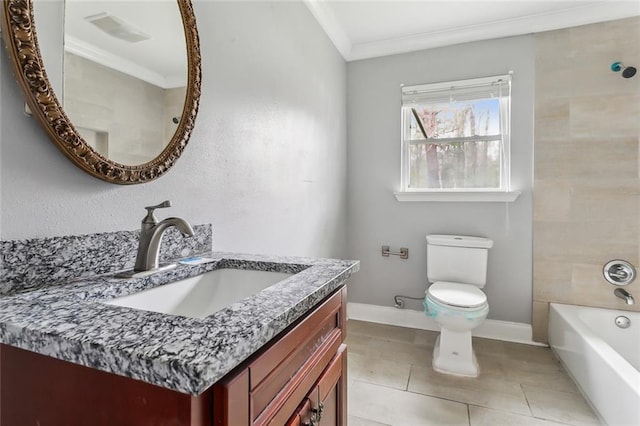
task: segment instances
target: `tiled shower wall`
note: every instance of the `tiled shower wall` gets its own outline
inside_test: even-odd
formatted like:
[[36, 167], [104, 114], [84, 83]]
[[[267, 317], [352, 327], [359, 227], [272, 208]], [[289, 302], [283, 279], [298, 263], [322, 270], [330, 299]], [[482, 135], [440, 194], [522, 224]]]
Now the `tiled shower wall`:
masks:
[[639, 160], [640, 126], [640, 74], [628, 80], [610, 70], [610, 65], [617, 60], [640, 69], [640, 17], [536, 34], [535, 154], [534, 171], [534, 268], [533, 325], [534, 340], [546, 343], [549, 302], [640, 311], [640, 279], [625, 288], [636, 297], [636, 304], [630, 306], [614, 296], [614, 286], [606, 282], [602, 274], [602, 266], [611, 259], [625, 259], [640, 268], [640, 196]]

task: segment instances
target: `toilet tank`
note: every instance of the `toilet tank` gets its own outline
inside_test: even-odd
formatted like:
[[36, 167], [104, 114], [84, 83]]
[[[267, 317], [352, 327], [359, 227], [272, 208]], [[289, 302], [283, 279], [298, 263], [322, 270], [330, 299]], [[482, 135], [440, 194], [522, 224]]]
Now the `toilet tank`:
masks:
[[487, 238], [453, 235], [427, 235], [427, 274], [429, 282], [444, 281], [476, 285], [482, 289], [486, 283], [488, 251], [493, 245], [493, 241]]

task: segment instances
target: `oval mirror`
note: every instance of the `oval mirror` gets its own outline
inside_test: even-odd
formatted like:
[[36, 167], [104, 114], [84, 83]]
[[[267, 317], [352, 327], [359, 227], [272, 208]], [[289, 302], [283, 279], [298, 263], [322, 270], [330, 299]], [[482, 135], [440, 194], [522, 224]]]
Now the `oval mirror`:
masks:
[[88, 1], [84, 0], [66, 0], [62, 83], [52, 85], [45, 70], [43, 58], [59, 57], [63, 53], [42, 51], [37, 39], [35, 22], [41, 21], [36, 15], [40, 9], [32, 0], [11, 0], [3, 2], [2, 30], [18, 82], [25, 93], [28, 105], [58, 148], [77, 166], [94, 176], [106, 181], [119, 184], [137, 184], [156, 179], [171, 168], [187, 145], [196, 117], [200, 94], [200, 56], [198, 34], [192, 6], [189, 0]]

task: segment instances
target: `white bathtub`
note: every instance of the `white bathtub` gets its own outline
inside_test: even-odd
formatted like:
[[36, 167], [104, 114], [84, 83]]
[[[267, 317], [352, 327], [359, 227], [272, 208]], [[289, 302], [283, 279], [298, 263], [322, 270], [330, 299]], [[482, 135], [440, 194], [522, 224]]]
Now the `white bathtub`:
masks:
[[[633, 312], [558, 304], [552, 303], [550, 308], [549, 329], [549, 341], [550, 345], [601, 418], [610, 426], [620, 426], [625, 425], [636, 426], [640, 425], [640, 312]], [[614, 322], [616, 317], [621, 315], [628, 317], [631, 321], [631, 326], [626, 329], [619, 328]]]

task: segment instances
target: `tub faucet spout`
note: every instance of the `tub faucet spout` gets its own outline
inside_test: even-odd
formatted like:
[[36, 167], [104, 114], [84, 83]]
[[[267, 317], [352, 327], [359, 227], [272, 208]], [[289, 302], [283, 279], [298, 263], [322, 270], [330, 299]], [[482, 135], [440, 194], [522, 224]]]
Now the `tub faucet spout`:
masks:
[[624, 289], [620, 288], [618, 288], [614, 290], [614, 295], [624, 300], [626, 304], [631, 305], [635, 303], [634, 299], [631, 294]]
[[176, 227], [186, 236], [193, 236], [194, 232], [190, 224], [183, 219], [175, 217], [171, 217], [158, 222], [153, 213], [155, 209], [169, 207], [173, 204], [168, 200], [156, 206], [145, 207], [148, 213], [142, 221], [139, 246], [134, 269], [135, 272], [148, 271], [158, 269], [159, 265], [158, 261], [160, 245], [163, 236], [166, 230], [171, 227]]

